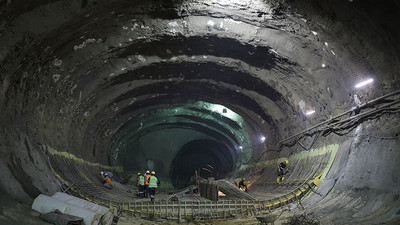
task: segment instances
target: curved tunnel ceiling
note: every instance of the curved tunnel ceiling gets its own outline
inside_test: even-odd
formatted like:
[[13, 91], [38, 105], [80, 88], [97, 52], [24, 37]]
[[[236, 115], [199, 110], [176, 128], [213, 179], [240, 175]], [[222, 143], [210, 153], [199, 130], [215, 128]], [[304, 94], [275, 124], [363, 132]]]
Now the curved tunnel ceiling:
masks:
[[[47, 193], [56, 188], [56, 184], [49, 185], [49, 178], [41, 178], [33, 191], [27, 191], [19, 175], [31, 169], [40, 171], [28, 150], [48, 146], [61, 152], [67, 152], [91, 162], [120, 167], [130, 173], [147, 169], [157, 170], [161, 176], [179, 186], [180, 177], [190, 178], [187, 172], [178, 174], [183, 169], [194, 170], [183, 162], [202, 152], [198, 146], [206, 146], [198, 166], [224, 164], [219, 170], [222, 178], [236, 173], [241, 166], [264, 160], [290, 156], [302, 148], [285, 148], [278, 152], [277, 145], [283, 139], [352, 108], [359, 104], [399, 89], [399, 6], [396, 1], [388, 1], [384, 4], [368, 1], [268, 1], [264, 0], [234, 1], [195, 0], [190, 1], [84, 1], [1, 1], [0, 46], [1, 74], [0, 85], [1, 121], [3, 133], [0, 137], [3, 157], [2, 163], [8, 178], [1, 188], [15, 187], [11, 194], [17, 198], [32, 197], [38, 191]], [[311, 145], [322, 146], [332, 143], [343, 143], [352, 138], [329, 136], [320, 140], [306, 139]], [[28, 159], [22, 172], [6, 165], [24, 158]], [[364, 89], [354, 89], [355, 83], [372, 77], [375, 82]], [[393, 122], [388, 131], [396, 131], [397, 122]]]

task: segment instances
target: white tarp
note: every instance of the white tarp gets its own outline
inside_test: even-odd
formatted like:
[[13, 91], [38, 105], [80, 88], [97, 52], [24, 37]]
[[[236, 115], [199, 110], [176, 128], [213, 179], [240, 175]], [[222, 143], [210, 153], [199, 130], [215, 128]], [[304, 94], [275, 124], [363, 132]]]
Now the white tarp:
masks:
[[62, 192], [58, 192], [52, 196], [51, 197], [56, 199], [78, 207], [86, 209], [90, 211], [101, 215], [102, 217], [101, 218], [102, 224], [107, 225], [111, 225], [114, 216], [110, 209], [96, 204], [67, 194]]
[[[52, 212], [57, 209], [63, 213], [80, 217], [84, 219], [84, 225], [98, 225], [102, 218], [103, 217], [103, 223], [108, 225], [112, 223], [113, 214], [109, 210], [109, 209], [95, 204], [82, 199], [77, 198], [73, 196], [62, 193], [57, 193], [51, 197], [41, 194], [35, 199], [32, 205], [32, 209], [42, 214]], [[105, 218], [108, 221], [104, 221]], [[104, 217], [102, 215], [106, 214]]]

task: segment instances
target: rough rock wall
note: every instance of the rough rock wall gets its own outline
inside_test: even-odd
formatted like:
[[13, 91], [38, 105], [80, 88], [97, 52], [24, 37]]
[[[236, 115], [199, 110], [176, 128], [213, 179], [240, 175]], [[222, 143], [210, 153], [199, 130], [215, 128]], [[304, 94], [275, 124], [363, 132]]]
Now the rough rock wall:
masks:
[[[2, 188], [17, 198], [25, 199], [41, 192], [53, 192], [57, 185], [46, 165], [39, 145], [48, 144], [55, 148], [73, 153], [88, 160], [107, 163], [112, 152], [107, 147], [110, 140], [108, 136], [123, 123], [115, 118], [116, 113], [133, 109], [117, 110], [130, 102], [130, 94], [159, 92], [167, 93], [177, 89], [192, 90], [192, 85], [184, 82], [181, 73], [192, 70], [200, 63], [205, 72], [201, 76], [208, 79], [207, 75], [226, 73], [196, 91], [212, 93], [207, 98], [228, 102], [237, 109], [248, 108], [248, 120], [253, 120], [254, 130], [266, 128], [260, 124], [267, 121], [277, 139], [283, 138], [363, 102], [399, 88], [399, 56], [398, 3], [394, 1], [379, 3], [372, 1], [290, 1], [268, 2], [266, 6], [259, 2], [236, 2], [231, 5], [226, 2], [206, 1], [195, 1], [164, 3], [160, 1], [146, 2], [138, 5], [122, 2], [126, 8], [111, 1], [105, 9], [91, 1], [43, 1], [27, 4], [22, 1], [1, 1], [2, 13], [0, 40], [1, 77], [0, 81], [1, 125], [0, 145], [3, 177]], [[366, 215], [378, 208], [383, 210], [396, 202], [398, 139], [381, 141], [366, 145], [366, 136], [361, 136], [348, 149], [350, 154], [343, 153], [336, 166], [337, 172], [331, 176], [326, 185], [336, 179], [337, 183], [321, 205], [332, 218], [338, 215], [330, 209], [332, 202], [328, 199], [339, 200], [335, 192], [345, 195], [348, 203], [362, 195], [371, 197], [359, 204], [364, 206], [348, 213], [357, 217]], [[166, 85], [151, 85], [146, 88], [136, 89], [129, 82], [142, 75], [156, 84], [158, 78], [149, 76], [153, 72], [166, 75], [163, 79], [176, 79], [169, 90], [162, 92]], [[377, 78], [373, 88], [357, 91], [352, 88], [354, 83], [367, 76]], [[347, 140], [352, 143], [354, 137], [341, 137], [331, 136], [319, 141], [316, 146]], [[172, 67], [158, 67], [164, 59], [173, 65], [181, 63], [187, 67], [176, 70], [170, 78], [167, 72]], [[306, 119], [303, 115], [311, 101], [320, 115], [313, 119]], [[396, 116], [388, 122], [380, 122], [382, 127], [388, 126], [387, 130], [398, 130]], [[273, 157], [288, 155], [298, 150], [292, 147], [279, 154], [271, 153]], [[369, 135], [378, 136], [382, 133], [371, 126], [367, 128]], [[122, 93], [129, 93], [120, 99], [120, 105], [115, 105], [113, 98]], [[251, 73], [248, 79], [228, 80], [231, 74], [244, 77]], [[144, 60], [150, 65], [140, 71], [136, 66]], [[194, 54], [187, 48], [182, 48], [181, 43], [193, 45]], [[370, 206], [380, 196], [388, 201]], [[389, 185], [383, 185], [379, 178], [391, 179]], [[123, 79], [126, 70], [132, 71], [130, 79]], [[382, 146], [393, 150], [381, 155]], [[157, 97], [163, 107], [170, 103]], [[245, 99], [237, 90], [251, 97]], [[106, 123], [101, 119], [114, 117]], [[245, 102], [255, 103], [250, 108]], [[116, 86], [105, 90], [111, 83]], [[240, 84], [242, 89], [231, 88]], [[281, 96], [274, 100], [275, 92]], [[216, 85], [222, 82], [230, 85]]]

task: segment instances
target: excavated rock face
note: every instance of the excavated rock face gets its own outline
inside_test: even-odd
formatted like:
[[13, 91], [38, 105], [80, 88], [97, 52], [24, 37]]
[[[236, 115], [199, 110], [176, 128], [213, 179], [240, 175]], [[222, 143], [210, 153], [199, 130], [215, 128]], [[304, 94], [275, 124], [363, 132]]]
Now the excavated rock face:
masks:
[[[203, 176], [230, 177], [246, 164], [287, 156], [303, 150], [297, 146], [277, 148], [278, 141], [350, 109], [359, 104], [399, 89], [399, 7], [396, 1], [377, 2], [373, 1], [268, 1], [264, 0], [222, 1], [207, 0], [177, 1], [25, 1], [2, 0], [1, 5], [0, 34], [0, 114], [0, 162], [1, 188], [18, 200], [36, 197], [40, 193], [52, 193], [59, 188], [59, 184], [44, 155], [45, 149], [67, 152], [87, 161], [119, 167], [130, 173], [148, 169], [157, 171], [158, 176], [169, 181], [177, 188], [187, 185], [194, 170], [200, 169]], [[342, 144], [343, 153], [334, 164], [334, 173], [327, 179], [324, 199], [312, 199], [309, 203], [322, 202], [314, 211], [329, 214], [332, 223], [347, 223], [331, 209], [333, 202], [344, 204], [367, 195], [360, 203], [365, 208], [357, 211], [345, 210], [348, 214], [346, 218], [360, 218], [380, 209], [376, 221], [383, 221], [384, 215], [395, 215], [399, 189], [398, 162], [399, 156], [398, 133], [399, 127], [398, 114], [384, 116], [378, 120], [366, 120], [352, 135], [342, 136], [332, 134], [318, 139], [305, 138], [303, 145], [316, 147], [334, 143]], [[362, 89], [355, 89], [354, 84], [368, 78], [373, 78], [375, 82]], [[390, 136], [391, 139], [371, 139], [367, 134], [375, 137]], [[369, 218], [363, 222], [376, 220]]]

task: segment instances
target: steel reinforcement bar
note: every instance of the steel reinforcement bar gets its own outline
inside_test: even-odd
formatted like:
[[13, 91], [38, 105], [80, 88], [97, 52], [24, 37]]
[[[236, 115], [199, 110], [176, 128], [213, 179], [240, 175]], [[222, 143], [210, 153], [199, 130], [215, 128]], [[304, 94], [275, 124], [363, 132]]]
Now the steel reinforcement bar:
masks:
[[315, 187], [319, 186], [321, 175], [316, 177], [305, 182], [293, 191], [282, 196], [266, 200], [235, 200], [205, 201], [186, 201], [157, 200], [153, 202], [147, 201], [136, 201], [124, 202], [109, 200], [96, 196], [87, 192], [76, 184], [68, 190], [86, 200], [114, 209], [127, 216], [154, 219], [160, 218], [162, 219], [183, 221], [202, 220], [208, 220], [230, 218], [240, 216], [258, 215], [262, 213], [269, 212], [274, 209], [286, 206], [292, 202], [299, 201], [308, 194], [313, 192]]

